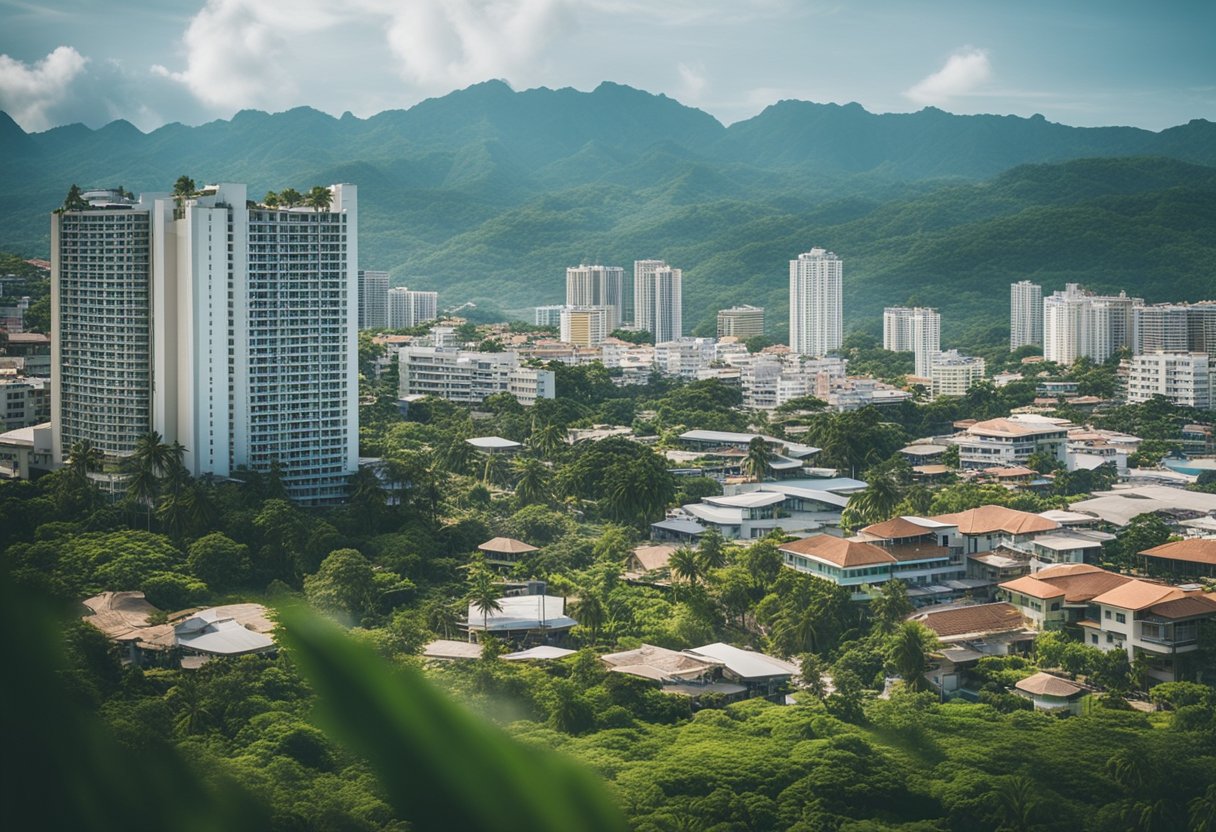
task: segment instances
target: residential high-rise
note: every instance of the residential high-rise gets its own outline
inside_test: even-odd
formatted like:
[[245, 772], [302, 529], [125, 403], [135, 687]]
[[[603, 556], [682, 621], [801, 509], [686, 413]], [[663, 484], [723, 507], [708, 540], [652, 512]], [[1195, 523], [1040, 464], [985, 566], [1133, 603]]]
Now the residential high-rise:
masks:
[[573, 307], [565, 307], [560, 314], [560, 339], [564, 342], [585, 347], [593, 347], [604, 341], [612, 331], [610, 324], [613, 312], [607, 307], [601, 306]]
[[388, 291], [388, 328], [393, 329], [409, 328], [437, 319], [437, 292], [410, 290], [404, 287], [395, 287]]
[[546, 305], [534, 307], [534, 324], [538, 326], [560, 327], [561, 313], [565, 307], [562, 305]]
[[1115, 296], [1098, 296], [1080, 289], [1079, 284], [1067, 284], [1064, 291], [1055, 293], [1043, 301], [1044, 311], [1044, 357], [1059, 364], [1070, 365], [1079, 358], [1086, 357], [1095, 362], [1103, 362], [1120, 349], [1133, 347], [1133, 309], [1143, 305], [1142, 299], [1128, 297], [1125, 292]]
[[1042, 287], [1027, 280], [1011, 283], [1010, 324], [1010, 350], [1014, 351], [1023, 346], [1030, 345], [1041, 345], [1043, 341], [1043, 310]]
[[1216, 357], [1216, 300], [1192, 304], [1161, 304], [1133, 308], [1133, 353], [1140, 354], [1158, 351], [1173, 352], [1205, 352]]
[[794, 352], [810, 355], [824, 355], [839, 349], [842, 342], [842, 260], [833, 253], [820, 248], [814, 248], [790, 262], [790, 346]]
[[913, 352], [915, 357], [915, 376], [929, 378], [931, 360], [940, 350], [940, 315], [935, 309], [919, 307], [889, 307], [884, 310], [884, 349], [896, 352]]
[[388, 290], [389, 275], [388, 271], [358, 270], [358, 326], [360, 330], [388, 328]]
[[680, 338], [683, 332], [682, 319], [682, 270], [670, 267], [666, 262], [659, 260], [641, 260], [634, 263], [634, 325], [636, 329], [650, 333], [655, 344]]
[[750, 305], [742, 305], [719, 311], [717, 315], [717, 338], [731, 336], [742, 339], [764, 335], [764, 308]]
[[328, 207], [286, 209], [247, 202], [245, 185], [220, 183], [182, 200], [147, 195], [138, 202], [101, 196], [87, 209], [58, 212], [52, 219], [52, 364], [54, 456], [60, 463], [74, 442], [86, 438], [113, 460], [130, 454], [138, 437], [150, 430], [185, 447], [183, 462], [190, 474], [228, 476], [241, 467], [266, 472], [277, 462], [289, 497], [311, 503], [340, 500], [357, 465], [357, 199], [354, 185], [330, 186]]
[[566, 288], [566, 305], [577, 307], [603, 306], [609, 309], [609, 333], [626, 322], [625, 282], [623, 268], [584, 264], [577, 267], [567, 267]]

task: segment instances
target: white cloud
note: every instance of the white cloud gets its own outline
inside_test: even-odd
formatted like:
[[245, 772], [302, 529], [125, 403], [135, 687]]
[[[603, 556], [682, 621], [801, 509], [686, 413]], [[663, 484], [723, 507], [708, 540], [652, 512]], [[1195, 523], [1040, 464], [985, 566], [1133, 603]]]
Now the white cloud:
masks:
[[679, 98], [694, 103], [699, 101], [707, 83], [704, 67], [700, 64], [692, 65], [681, 62], [676, 66], [682, 83]]
[[967, 47], [951, 55], [941, 69], [923, 79], [903, 93], [908, 99], [923, 105], [946, 105], [953, 99], [970, 93], [989, 79], [993, 73], [986, 50]]
[[53, 125], [47, 112], [68, 96], [71, 85], [84, 69], [87, 59], [71, 47], [61, 45], [36, 64], [29, 65], [0, 53], [0, 110], [4, 110], [27, 131], [44, 130]]

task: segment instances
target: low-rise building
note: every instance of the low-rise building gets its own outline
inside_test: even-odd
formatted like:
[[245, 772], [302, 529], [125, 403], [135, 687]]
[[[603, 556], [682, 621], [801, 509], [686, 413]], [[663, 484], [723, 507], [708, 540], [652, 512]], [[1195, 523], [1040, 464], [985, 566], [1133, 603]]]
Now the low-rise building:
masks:
[[737, 682], [722, 680], [724, 662], [708, 657], [697, 656], [687, 651], [677, 651], [643, 643], [640, 648], [599, 656], [609, 671], [656, 682], [663, 692], [695, 699], [711, 694], [722, 697], [727, 701], [736, 701], [746, 697], [748, 690], [746, 686]]
[[717, 313], [717, 329], [716, 333], [718, 338], [729, 336], [745, 339], [764, 335], [765, 312], [764, 308], [750, 305], [744, 305], [721, 310]]
[[515, 565], [523, 555], [537, 551], [537, 547], [516, 539], [504, 537], [496, 537], [479, 545], [478, 550], [484, 553], [486, 562], [492, 565], [510, 567]]
[[965, 554], [971, 554], [990, 551], [1002, 546], [1023, 550], [1030, 541], [1041, 535], [1058, 530], [1060, 526], [1053, 521], [1039, 515], [995, 505], [988, 505], [958, 513], [938, 515], [928, 519], [957, 528]]
[[959, 449], [959, 466], [963, 469], [984, 469], [999, 465], [1025, 465], [1033, 454], [1044, 454], [1062, 463], [1066, 463], [1067, 428], [1050, 422], [1039, 423], [1003, 418], [997, 418], [974, 423], [952, 439]]
[[17, 429], [0, 434], [0, 478], [29, 480], [53, 470], [53, 431], [51, 423], [45, 422], [41, 424]]
[[0, 376], [0, 432], [5, 432], [46, 422], [50, 419], [51, 403], [51, 384], [49, 379], [18, 376]]
[[398, 350], [399, 397], [404, 399], [410, 396], [430, 395], [466, 404], [480, 404], [487, 396], [504, 392], [512, 394], [525, 406], [531, 406], [538, 398], [554, 398], [556, 394], [554, 371], [520, 365], [519, 354], [512, 351], [494, 353], [459, 350], [450, 348], [408, 346]]
[[1182, 576], [1190, 578], [1216, 578], [1216, 538], [1208, 537], [1169, 542], [1140, 552], [1138, 556], [1146, 572], [1152, 575], [1163, 575]]
[[1001, 583], [999, 587], [1001, 597], [1018, 608], [1038, 630], [1059, 630], [1071, 625], [1077, 625], [1086, 619], [1091, 601], [1103, 593], [1126, 583], [1134, 579], [1087, 564], [1059, 564], [1042, 569], [1033, 576], [1029, 575]]
[[1084, 688], [1068, 680], [1043, 672], [1039, 672], [1015, 683], [1015, 693], [1032, 701], [1035, 710], [1053, 713], [1066, 713], [1075, 715], [1080, 713], [1082, 699], [1086, 692]]
[[483, 610], [469, 602], [466, 621], [459, 625], [467, 631], [469, 640], [483, 641], [487, 634], [521, 646], [528, 643], [543, 644], [563, 641], [571, 629], [579, 623], [565, 613], [565, 597], [546, 594], [543, 582], [530, 587], [530, 594], [504, 596], [497, 599], [498, 609]]

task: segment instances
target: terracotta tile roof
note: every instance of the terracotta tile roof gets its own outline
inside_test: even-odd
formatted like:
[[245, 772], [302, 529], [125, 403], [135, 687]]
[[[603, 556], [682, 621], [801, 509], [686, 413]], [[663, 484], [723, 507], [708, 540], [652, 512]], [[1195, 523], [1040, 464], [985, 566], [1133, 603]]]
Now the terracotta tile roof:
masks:
[[1169, 542], [1138, 553], [1145, 556], [1209, 565], [1216, 565], [1216, 539], [1195, 539]]
[[1024, 576], [1019, 578], [998, 584], [1000, 588], [1009, 591], [1040, 599], [1048, 599], [1063, 596], [1064, 589], [1039, 580], [1032, 576]]
[[1041, 570], [1033, 576], [1037, 579], [1065, 591], [1065, 602], [1072, 604], [1087, 602], [1103, 593], [1132, 581], [1129, 577], [1108, 571], [1089, 564], [1059, 564]]
[[1190, 593], [1182, 597], [1169, 600], [1154, 605], [1147, 610], [1151, 614], [1170, 619], [1179, 619], [1205, 615], [1216, 615], [1216, 599], [1197, 593]]
[[537, 548], [519, 540], [503, 537], [496, 537], [477, 546], [480, 551], [491, 553], [520, 554], [537, 551]]
[[1040, 672], [1016, 682], [1015, 687], [1019, 690], [1035, 695], [1069, 698], [1083, 692], [1084, 689], [1068, 681], [1044, 672]]
[[949, 548], [933, 545], [904, 544], [906, 545], [895, 545], [883, 548], [898, 561], [911, 561], [949, 557], [950, 553]]
[[960, 533], [974, 535], [1001, 532], [1018, 535], [1054, 530], [1060, 528], [1058, 523], [1035, 514], [993, 505], [988, 505], [959, 513], [934, 516], [930, 519], [958, 526]]
[[1004, 478], [1032, 476], [1038, 473], [1034, 470], [1023, 466], [1018, 466], [1006, 467], [998, 466], [984, 469], [983, 473], [993, 476]]
[[912, 620], [919, 621], [932, 630], [940, 637], [946, 637], [975, 634], [996, 633], [1020, 630], [1027, 624], [1020, 610], [1012, 604], [1001, 602], [966, 606], [947, 609], [922, 611], [911, 616]]
[[640, 546], [633, 550], [633, 554], [643, 568], [649, 572], [667, 567], [670, 557], [677, 550], [677, 545], [662, 545]]
[[881, 547], [867, 542], [839, 538], [826, 534], [819, 534], [788, 543], [780, 547], [780, 551], [794, 554], [814, 557], [843, 568], [848, 568], [895, 562], [896, 558]]
[[892, 539], [916, 537], [934, 533], [935, 529], [918, 524], [904, 516], [898, 516], [885, 521], [867, 526], [860, 531], [865, 534], [876, 538], [887, 539]]
[[976, 422], [967, 429], [969, 433], [978, 435], [1001, 436], [1029, 436], [1046, 433], [1064, 432], [1059, 426], [1050, 424], [1038, 425], [1001, 418]]
[[1161, 603], [1185, 597], [1185, 592], [1174, 587], [1137, 580], [1130, 580], [1122, 585], [1107, 591], [1093, 598], [1093, 603], [1110, 605], [1133, 611], [1138, 611]]

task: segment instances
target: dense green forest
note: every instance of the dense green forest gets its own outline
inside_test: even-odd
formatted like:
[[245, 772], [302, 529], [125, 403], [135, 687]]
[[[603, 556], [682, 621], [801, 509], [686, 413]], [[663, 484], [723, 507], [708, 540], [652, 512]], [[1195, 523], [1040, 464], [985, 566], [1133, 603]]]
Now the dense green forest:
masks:
[[[3, 611], [22, 673], [4, 717], [7, 755], [28, 748], [0, 804], [21, 829], [30, 810], [51, 828], [135, 816], [150, 828], [320, 830], [619, 828], [614, 804], [633, 828], [647, 830], [1212, 829], [1216, 810], [1216, 701], [1210, 688], [1186, 682], [1156, 688], [1157, 713], [1128, 710], [1138, 671], [1120, 656], [1045, 635], [1030, 657], [986, 660], [979, 703], [945, 703], [902, 683], [883, 699], [888, 676], [917, 679], [934, 644], [921, 627], [901, 621], [911, 607], [896, 581], [863, 606], [834, 585], [782, 568], [777, 536], [737, 545], [713, 537], [673, 559], [670, 589], [621, 580], [629, 550], [666, 507], [719, 492], [713, 479], [671, 477], [659, 453], [685, 428], [743, 429], [756, 417], [738, 410], [739, 392], [714, 381], [617, 387], [602, 366], [556, 366], [559, 397], [525, 410], [509, 396], [492, 397], [476, 411], [428, 398], [399, 417], [389, 381], [370, 380], [372, 354], [366, 353], [361, 452], [385, 458], [385, 480], [362, 470], [347, 505], [309, 510], [285, 502], [275, 471], [222, 483], [191, 480], [174, 463], [174, 450], [147, 436], [130, 465], [139, 487], [111, 506], [89, 485], [89, 455], [79, 448], [71, 465], [33, 482], [0, 483]], [[1054, 492], [1034, 495], [960, 481], [931, 489], [912, 484], [898, 448], [959, 418], [999, 416], [1034, 397], [1032, 382], [884, 411], [826, 412], [813, 406], [775, 414], [762, 427], [778, 434], [804, 426], [823, 463], [860, 472], [872, 485], [854, 511], [946, 513], [997, 501], [1030, 511], [1063, 506], [1097, 483], [1062, 479]], [[272, 604], [284, 618], [280, 654], [210, 662], [199, 670], [122, 667], [113, 646], [79, 618], [79, 599], [105, 589], [141, 589], [161, 610], [250, 599]], [[495, 534], [519, 537], [538, 546], [511, 572], [515, 578], [540, 578], [571, 601], [576, 655], [558, 662], [525, 666], [500, 660], [492, 640], [479, 660], [427, 666], [417, 654], [434, 637], [450, 637], [489, 574], [474, 548]], [[805, 686], [790, 707], [754, 701], [698, 710], [645, 681], [605, 672], [595, 655], [648, 643], [679, 649], [719, 640], [801, 658]], [[1105, 689], [1079, 717], [1063, 720], [1030, 712], [1009, 687], [1042, 667], [1081, 675]], [[1197, 413], [1156, 400], [1103, 417], [1167, 448]], [[563, 441], [567, 428], [605, 422], [631, 424], [655, 446], [618, 438], [570, 446]], [[476, 454], [464, 439], [491, 433], [522, 441], [526, 450], [513, 461]], [[1138, 523], [1135, 542], [1104, 553], [1112, 566], [1126, 566], [1137, 548], [1164, 540], [1162, 528]], [[64, 800], [30, 806], [28, 783], [49, 776], [66, 784]], [[1069, 372], [1085, 384], [1109, 384], [1114, 367], [1080, 366]], [[1205, 644], [1196, 662], [1216, 669], [1216, 645]]]
[[668, 98], [606, 83], [594, 92], [536, 90], [517, 93], [496, 81], [369, 119], [333, 118], [306, 108], [274, 115], [249, 111], [195, 128], [172, 124], [145, 135], [123, 121], [92, 131], [78, 124], [29, 135], [0, 115], [0, 177], [10, 198], [0, 213], [0, 248], [45, 257], [49, 238], [47, 216], [71, 182], [164, 193], [183, 171], [200, 180], [246, 181], [254, 193], [317, 182], [344, 181], [360, 185], [360, 266], [391, 269], [394, 283], [439, 290], [445, 306], [475, 301], [484, 317], [527, 317], [526, 307], [562, 299], [564, 267], [587, 260], [628, 266], [634, 258], [661, 257], [685, 270], [685, 328], [700, 334], [712, 332], [714, 311], [746, 300], [765, 304], [772, 336], [784, 338], [788, 260], [815, 245], [834, 250], [845, 259], [845, 311], [852, 324], [874, 330], [883, 305], [914, 301], [941, 308], [946, 342], [968, 348], [999, 340], [990, 328], [1005, 317], [994, 297], [1005, 297], [1008, 282], [1030, 277], [1050, 290], [1076, 280], [1103, 290], [1126, 289], [1151, 301], [1197, 299], [1209, 294], [1216, 258], [1208, 229], [1213, 223], [1216, 128], [1203, 120], [1157, 133], [1127, 128], [1072, 128], [1035, 118], [953, 116], [931, 108], [915, 114], [870, 115], [859, 107], [783, 102], [730, 127]]

